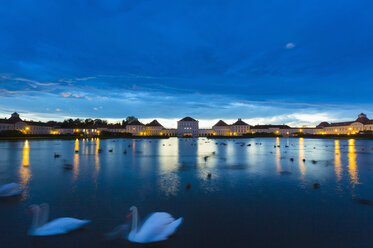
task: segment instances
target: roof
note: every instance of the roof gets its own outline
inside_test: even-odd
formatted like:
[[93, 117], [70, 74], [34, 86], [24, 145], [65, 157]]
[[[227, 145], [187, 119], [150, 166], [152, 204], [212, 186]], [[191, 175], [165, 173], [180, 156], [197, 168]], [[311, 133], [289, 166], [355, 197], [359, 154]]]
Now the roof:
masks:
[[181, 121], [196, 121], [196, 120], [190, 117], [186, 117], [180, 120]]
[[222, 120], [219, 120], [214, 126], [214, 127], [217, 126], [230, 126]]
[[353, 121], [349, 121], [351, 122], [344, 122], [332, 123], [328, 126], [330, 127], [339, 126], [348, 126], [352, 124], [353, 123], [355, 122]]
[[233, 122], [232, 126], [237, 125], [249, 125], [240, 119], [239, 119], [234, 123]]
[[145, 125], [148, 126], [154, 126], [163, 127], [157, 120], [153, 120], [153, 121]]
[[141, 126], [145, 125], [136, 119], [132, 121], [128, 124], [126, 125], [143, 125]]
[[355, 122], [358, 122], [364, 124], [373, 124], [373, 120], [368, 119], [366, 115], [364, 113], [360, 113], [355, 121], [342, 122], [330, 123], [330, 124], [327, 122], [322, 122], [316, 127], [319, 128], [329, 127], [344, 126], [348, 126]]
[[106, 128], [111, 129], [125, 129], [122, 125], [118, 124], [113, 124], [111, 125], [110, 125]]
[[317, 124], [317, 128], [327, 127], [331, 125], [327, 122], [321, 122], [318, 126]]
[[11, 120], [7, 119], [0, 119], [0, 123], [7, 124], [14, 124]]
[[364, 124], [369, 122], [370, 120], [366, 117], [358, 117], [355, 121], [355, 122], [359, 122]]
[[51, 127], [54, 126], [43, 122], [27, 121], [22, 121], [24, 122], [28, 125], [37, 126], [44, 126]]
[[287, 125], [274, 125], [268, 124], [270, 125], [257, 125], [251, 128], [254, 129], [265, 129], [274, 128], [285, 129], [289, 129], [291, 128]]

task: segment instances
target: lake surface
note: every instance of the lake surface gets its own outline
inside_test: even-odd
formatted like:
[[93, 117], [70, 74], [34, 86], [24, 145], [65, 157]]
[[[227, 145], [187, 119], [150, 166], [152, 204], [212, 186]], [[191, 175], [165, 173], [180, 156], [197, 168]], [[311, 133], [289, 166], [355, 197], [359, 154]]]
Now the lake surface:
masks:
[[[182, 216], [184, 220], [176, 235], [158, 247], [225, 247], [373, 247], [373, 207], [357, 203], [353, 199], [373, 199], [373, 141], [361, 140], [306, 139], [286, 138], [263, 138], [230, 140], [186, 139], [171, 138], [167, 139], [63, 140], [0, 142], [0, 185], [14, 181], [20, 182], [26, 188], [21, 197], [0, 201], [0, 247], [143, 247], [124, 240], [106, 241], [102, 235], [127, 220], [128, 209], [133, 205], [137, 206], [142, 219], [153, 211], [167, 211], [176, 218]], [[29, 205], [49, 202], [51, 210], [50, 219], [66, 216], [93, 220], [86, 228], [67, 235], [44, 238], [31, 238], [26, 234], [31, 222], [31, 217], [26, 210]], [[72, 170], [63, 170], [64, 161], [75, 166]], [[54, 158], [54, 152], [61, 154], [61, 158]], [[315, 183], [321, 184], [319, 189], [312, 188]], [[192, 184], [190, 190], [185, 190], [188, 183]], [[205, 162], [204, 156], [209, 156]], [[211, 172], [211, 178], [206, 177]]]

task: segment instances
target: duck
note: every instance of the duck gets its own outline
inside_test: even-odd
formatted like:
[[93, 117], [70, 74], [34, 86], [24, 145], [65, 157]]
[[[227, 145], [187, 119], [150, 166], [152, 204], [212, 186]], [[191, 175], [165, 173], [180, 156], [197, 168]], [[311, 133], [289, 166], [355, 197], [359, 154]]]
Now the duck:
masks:
[[64, 169], [67, 170], [72, 170], [74, 166], [72, 164], [64, 163], [63, 166]]
[[24, 188], [22, 188], [21, 184], [13, 182], [1, 186], [0, 189], [0, 198], [2, 198], [14, 196], [20, 195], [24, 190]]
[[65, 234], [77, 229], [78, 229], [91, 222], [90, 220], [67, 217], [58, 218], [48, 222], [49, 216], [49, 205], [46, 203], [38, 205], [30, 205], [29, 209], [33, 215], [32, 224], [28, 232], [29, 235], [34, 236], [49, 236]]

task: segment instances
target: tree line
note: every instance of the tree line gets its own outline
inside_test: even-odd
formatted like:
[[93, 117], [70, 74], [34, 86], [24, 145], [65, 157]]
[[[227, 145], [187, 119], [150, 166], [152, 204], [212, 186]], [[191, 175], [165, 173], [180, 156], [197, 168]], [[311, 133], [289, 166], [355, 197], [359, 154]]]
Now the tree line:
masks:
[[108, 128], [113, 127], [118, 127], [125, 128], [127, 124], [137, 119], [133, 116], [128, 116], [126, 119], [116, 123], [110, 123], [109, 124], [107, 120], [97, 119], [90, 119], [92, 118], [84, 119], [78, 119], [80, 118], [74, 119], [69, 119], [65, 120], [62, 122], [50, 121], [46, 123], [52, 126], [57, 126], [63, 128], [93, 128], [104, 127]]

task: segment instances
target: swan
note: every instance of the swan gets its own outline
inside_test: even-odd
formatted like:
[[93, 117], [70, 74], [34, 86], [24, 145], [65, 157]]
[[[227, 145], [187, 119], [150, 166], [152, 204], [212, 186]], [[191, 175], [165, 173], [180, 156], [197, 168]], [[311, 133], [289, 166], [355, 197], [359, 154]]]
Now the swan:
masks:
[[8, 197], [15, 196], [21, 194], [24, 190], [25, 189], [20, 187], [22, 186], [18, 183], [14, 183], [15, 182], [7, 184], [6, 184], [0, 187], [0, 198], [3, 197]]
[[[169, 236], [176, 232], [177, 228], [182, 224], [183, 218], [182, 217], [175, 220], [169, 213], [163, 212], [156, 212], [151, 214], [145, 221], [139, 229], [138, 226], [138, 209], [134, 206], [130, 208], [130, 212], [129, 216], [132, 216], [132, 224], [131, 229], [127, 238], [129, 241], [137, 243], [151, 243], [156, 242], [163, 241], [167, 240]], [[128, 225], [120, 225], [114, 229], [111, 233], [106, 234], [106, 237], [112, 239], [118, 237], [125, 238], [125, 232], [128, 228]]]
[[92, 221], [89, 220], [82, 220], [68, 217], [58, 218], [48, 222], [49, 216], [49, 205], [46, 203], [38, 205], [31, 205], [29, 208], [33, 214], [33, 218], [31, 227], [28, 232], [29, 235], [36, 236], [47, 236], [65, 234], [69, 232], [77, 229]]
[[177, 229], [181, 224], [183, 220], [182, 216], [176, 220], [168, 213], [164, 212], [156, 212], [150, 215], [140, 228], [138, 229], [138, 209], [134, 206], [130, 208], [132, 219], [132, 225], [131, 230], [128, 236], [128, 240], [132, 242], [141, 243], [148, 243], [162, 241], [167, 240], [169, 236], [176, 232]]

